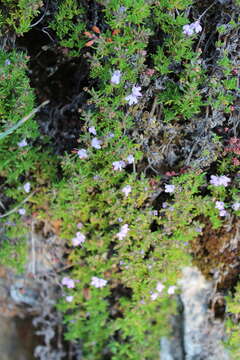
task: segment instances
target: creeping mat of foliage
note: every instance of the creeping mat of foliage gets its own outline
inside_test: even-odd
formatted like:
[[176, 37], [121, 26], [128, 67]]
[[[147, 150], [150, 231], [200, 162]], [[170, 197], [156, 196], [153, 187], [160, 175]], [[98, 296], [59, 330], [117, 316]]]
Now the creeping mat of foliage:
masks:
[[[206, 276], [216, 279], [216, 290], [228, 298], [229, 310], [226, 314], [228, 340], [226, 344], [236, 360], [238, 355], [237, 341], [239, 314], [237, 303], [239, 299], [238, 271], [239, 267], [239, 217], [240, 211], [239, 181], [240, 150], [239, 113], [239, 1], [148, 0], [46, 1], [26, 0], [16, 1], [4, 0], [0, 12], [0, 151], [0, 223], [4, 231], [0, 249], [1, 263], [21, 270], [26, 254], [21, 236], [29, 231], [34, 220], [49, 222], [60, 238], [66, 254], [66, 263], [59, 286], [63, 295], [55, 307], [64, 315], [65, 340], [73, 343], [81, 342], [81, 360], [111, 360], [158, 360], [160, 337], [171, 335], [169, 319], [179, 311], [178, 282], [182, 267], [195, 263]], [[15, 125], [45, 101], [45, 105], [19, 127]], [[12, 251], [14, 246], [19, 249], [16, 259]]]

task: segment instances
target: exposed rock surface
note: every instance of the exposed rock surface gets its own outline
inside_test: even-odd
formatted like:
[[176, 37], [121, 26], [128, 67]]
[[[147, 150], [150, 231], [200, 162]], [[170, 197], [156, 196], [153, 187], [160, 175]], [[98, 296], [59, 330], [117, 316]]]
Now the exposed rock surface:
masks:
[[231, 360], [221, 341], [224, 339], [224, 325], [223, 320], [214, 318], [214, 311], [210, 309], [210, 303], [213, 302], [213, 296], [215, 289], [213, 281], [207, 281], [197, 268], [184, 268], [182, 278], [179, 282], [181, 289], [180, 301], [183, 307], [182, 317], [174, 320], [175, 327], [179, 330], [173, 329], [174, 335], [172, 339], [165, 338], [161, 339], [161, 360]]

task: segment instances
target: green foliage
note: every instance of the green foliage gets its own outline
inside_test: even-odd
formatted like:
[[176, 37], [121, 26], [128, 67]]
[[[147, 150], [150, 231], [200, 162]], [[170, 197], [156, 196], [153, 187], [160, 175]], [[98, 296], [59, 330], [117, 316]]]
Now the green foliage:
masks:
[[6, 240], [1, 243], [0, 250], [0, 264], [15, 271], [20, 274], [20, 273], [24, 272], [26, 262], [27, 258], [27, 253], [28, 251], [26, 239], [22, 238], [20, 238], [14, 243], [15, 242], [10, 242]]
[[29, 30], [31, 25], [32, 20], [39, 14], [40, 9], [43, 5], [43, 2], [40, 0], [18, 0], [20, 1], [12, 0], [2, 0], [2, 7], [0, 11], [0, 34], [3, 35], [6, 30], [13, 29], [17, 33], [15, 34], [21, 35]]
[[79, 6], [75, 0], [62, 0], [60, 4], [54, 19], [50, 26], [54, 30], [55, 30], [61, 46], [68, 48], [72, 51], [68, 52], [70, 56], [80, 56], [79, 51], [82, 49], [86, 42], [86, 38], [83, 34], [84, 30], [86, 29], [86, 25], [84, 21], [86, 17], [86, 13], [84, 8]]

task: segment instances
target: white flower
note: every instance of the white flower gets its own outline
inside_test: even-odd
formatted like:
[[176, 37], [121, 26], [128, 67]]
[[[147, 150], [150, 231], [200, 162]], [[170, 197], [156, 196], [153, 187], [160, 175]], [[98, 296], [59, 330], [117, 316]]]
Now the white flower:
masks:
[[74, 298], [73, 296], [69, 295], [70, 296], [66, 296], [65, 300], [68, 302], [72, 302]]
[[115, 70], [113, 73], [113, 74], [111, 78], [111, 83], [114, 84], [118, 85], [120, 83], [121, 79], [121, 71], [119, 70]]
[[26, 214], [26, 210], [24, 208], [20, 208], [18, 211], [19, 214], [21, 215], [25, 215]]
[[30, 192], [31, 186], [29, 182], [26, 183], [26, 185], [25, 183], [23, 187], [25, 192], [28, 193]]
[[122, 227], [121, 225], [120, 232], [115, 235], [117, 236], [119, 240], [123, 240], [126, 236], [129, 230], [128, 224], [124, 224]]
[[19, 148], [20, 147], [24, 147], [28, 145], [27, 141], [25, 140], [27, 139], [24, 139], [19, 142], [18, 143]]
[[232, 205], [233, 210], [238, 211], [240, 208], [240, 202], [237, 202]]
[[97, 288], [101, 288], [105, 286], [107, 284], [107, 280], [102, 279], [94, 276], [95, 277], [92, 277], [91, 281], [91, 285]]
[[88, 128], [88, 132], [94, 135], [98, 134], [96, 132], [96, 130], [94, 126]]
[[72, 245], [75, 246], [82, 245], [80, 244], [84, 243], [86, 238], [85, 235], [80, 232], [77, 232], [76, 235], [76, 237], [72, 239]]
[[125, 185], [127, 186], [123, 187], [122, 191], [125, 195], [127, 197], [131, 191], [132, 189], [130, 185]]
[[152, 293], [151, 296], [151, 300], [153, 300], [153, 301], [157, 299], [159, 295], [159, 293], [155, 292], [156, 293]]
[[121, 161], [116, 161], [112, 163], [113, 167], [114, 170], [117, 171], [121, 171], [123, 167], [124, 168], [126, 165], [126, 163], [124, 161], [120, 160]]
[[88, 155], [86, 149], [79, 149], [77, 153], [80, 159], [87, 159], [88, 157]]
[[175, 293], [176, 287], [177, 286], [171, 286], [167, 289], [169, 290], [167, 291], [169, 295], [171, 295]]
[[96, 138], [93, 138], [91, 142], [91, 146], [95, 148], [96, 149], [101, 149], [101, 147], [102, 141]]
[[228, 186], [228, 184], [231, 180], [230, 178], [224, 175], [219, 176], [211, 175], [211, 177], [210, 184], [214, 186], [221, 186], [223, 185], [224, 187]]
[[166, 287], [160, 282], [158, 282], [156, 288], [156, 289], [158, 292], [159, 293], [163, 292], [161, 291]]
[[175, 190], [175, 185], [165, 185], [165, 192], [168, 193], [173, 193]]
[[133, 155], [129, 155], [127, 158], [128, 163], [130, 164], [134, 163], [134, 159], [135, 160]]

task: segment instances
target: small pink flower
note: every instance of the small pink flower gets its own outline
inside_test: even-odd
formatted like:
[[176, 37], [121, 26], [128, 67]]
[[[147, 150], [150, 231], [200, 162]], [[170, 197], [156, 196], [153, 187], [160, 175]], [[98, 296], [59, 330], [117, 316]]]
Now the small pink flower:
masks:
[[77, 153], [80, 159], [87, 159], [88, 157], [88, 155], [86, 149], [79, 149]]
[[88, 128], [88, 132], [94, 135], [98, 134], [96, 132], [96, 130], [94, 126]]
[[127, 186], [123, 187], [122, 191], [125, 195], [127, 197], [132, 190], [132, 189], [130, 185], [125, 185]]
[[122, 240], [126, 237], [129, 230], [128, 224], [125, 224], [121, 226], [120, 231], [120, 232], [115, 235], [117, 236], [119, 240]]
[[64, 285], [68, 287], [66, 288], [74, 288], [75, 286], [74, 280], [68, 277], [64, 277], [61, 282], [63, 286]]
[[65, 300], [68, 302], [72, 302], [74, 298], [74, 296], [68, 295], [70, 296], [66, 296]]
[[28, 193], [30, 192], [31, 186], [29, 182], [25, 183], [23, 187], [25, 192]]
[[175, 185], [165, 185], [165, 192], [168, 193], [173, 193], [175, 190]]
[[91, 281], [91, 285], [97, 288], [102, 288], [107, 284], [107, 280], [102, 279], [94, 276], [95, 277], [92, 277]]

